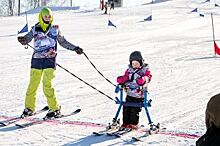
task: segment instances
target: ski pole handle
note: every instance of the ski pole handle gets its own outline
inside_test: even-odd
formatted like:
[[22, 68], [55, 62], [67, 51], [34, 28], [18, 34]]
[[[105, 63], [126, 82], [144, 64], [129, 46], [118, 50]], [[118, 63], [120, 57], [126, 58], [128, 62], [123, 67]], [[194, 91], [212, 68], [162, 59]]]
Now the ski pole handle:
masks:
[[24, 48], [24, 49], [28, 49], [28, 45], [27, 44]]

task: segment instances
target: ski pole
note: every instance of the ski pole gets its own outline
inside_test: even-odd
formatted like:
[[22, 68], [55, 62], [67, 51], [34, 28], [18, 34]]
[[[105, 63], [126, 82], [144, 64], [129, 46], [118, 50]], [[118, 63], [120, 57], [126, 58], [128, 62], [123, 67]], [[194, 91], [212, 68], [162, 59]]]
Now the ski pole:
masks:
[[118, 86], [113, 83], [102, 74], [96, 67], [85, 53], [83, 53], [86, 58], [94, 68], [103, 78], [111, 84], [116, 87], [116, 86]]

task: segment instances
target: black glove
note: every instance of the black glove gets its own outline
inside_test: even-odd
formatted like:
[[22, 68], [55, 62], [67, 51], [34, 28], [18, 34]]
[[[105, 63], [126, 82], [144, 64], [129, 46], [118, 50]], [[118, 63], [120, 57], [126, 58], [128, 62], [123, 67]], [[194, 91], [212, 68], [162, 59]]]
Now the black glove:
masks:
[[82, 54], [83, 53], [83, 49], [77, 46], [75, 49], [76, 53], [78, 54]]
[[20, 36], [16, 39], [23, 45], [27, 45], [28, 43], [26, 39], [24, 38], [26, 37]]

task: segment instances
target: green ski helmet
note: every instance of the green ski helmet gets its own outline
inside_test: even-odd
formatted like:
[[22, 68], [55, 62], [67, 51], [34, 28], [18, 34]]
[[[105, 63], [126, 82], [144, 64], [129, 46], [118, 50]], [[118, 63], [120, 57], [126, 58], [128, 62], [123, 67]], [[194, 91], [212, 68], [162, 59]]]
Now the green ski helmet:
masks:
[[[50, 8], [43, 8], [39, 14], [38, 18], [39, 20], [40, 25], [44, 32], [45, 31], [46, 31], [49, 25], [52, 24], [53, 20], [53, 16], [52, 12]], [[51, 17], [49, 22], [44, 21], [43, 17], [45, 17], [46, 16], [50, 16]]]

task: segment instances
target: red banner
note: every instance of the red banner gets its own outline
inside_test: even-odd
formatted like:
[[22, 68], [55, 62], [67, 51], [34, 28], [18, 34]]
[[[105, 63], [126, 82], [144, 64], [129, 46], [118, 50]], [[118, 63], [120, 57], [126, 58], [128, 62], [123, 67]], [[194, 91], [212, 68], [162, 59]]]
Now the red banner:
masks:
[[214, 44], [215, 54], [216, 54], [220, 55], [220, 49], [217, 45], [215, 41], [214, 40]]

